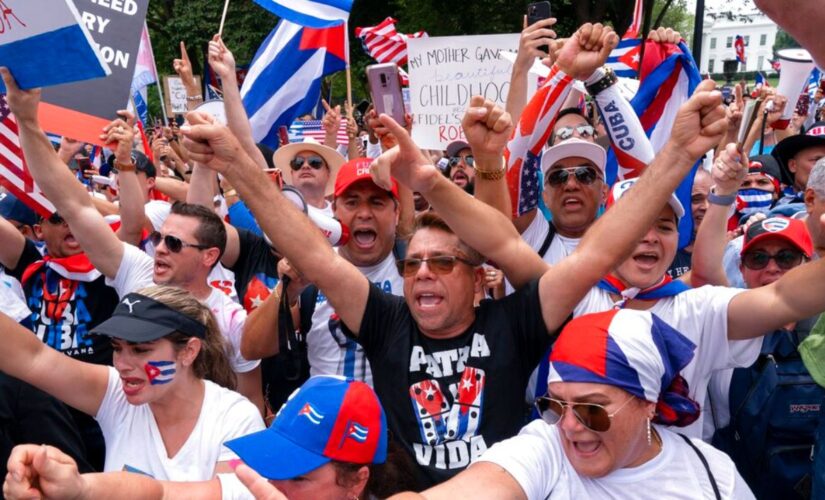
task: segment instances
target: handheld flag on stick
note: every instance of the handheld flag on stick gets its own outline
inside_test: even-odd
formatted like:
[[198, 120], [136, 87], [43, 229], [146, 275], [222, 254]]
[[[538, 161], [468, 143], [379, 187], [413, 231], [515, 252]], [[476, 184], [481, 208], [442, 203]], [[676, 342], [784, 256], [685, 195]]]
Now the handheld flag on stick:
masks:
[[352, 0], [253, 0], [258, 4], [281, 18], [300, 25], [315, 28], [324, 28], [338, 25], [348, 20], [352, 5]]
[[741, 35], [737, 35], [735, 39], [734, 46], [736, 55], [736, 59], [742, 64], [746, 64], [745, 47], [745, 43], [744, 39]]

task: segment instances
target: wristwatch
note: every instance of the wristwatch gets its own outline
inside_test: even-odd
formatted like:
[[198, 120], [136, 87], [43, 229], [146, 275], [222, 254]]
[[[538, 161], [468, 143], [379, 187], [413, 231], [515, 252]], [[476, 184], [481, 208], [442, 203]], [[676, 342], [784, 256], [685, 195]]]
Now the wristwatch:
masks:
[[736, 200], [737, 196], [736, 194], [726, 195], [718, 195], [711, 191], [708, 195], [707, 199], [709, 203], [722, 206], [729, 206], [733, 204]]
[[136, 165], [134, 161], [127, 163], [122, 163], [115, 161], [114, 164], [114, 169], [120, 172], [132, 172], [136, 171]]
[[606, 66], [602, 68], [604, 76], [594, 83], [585, 86], [589, 95], [594, 97], [604, 90], [615, 84], [618, 80], [612, 68]]

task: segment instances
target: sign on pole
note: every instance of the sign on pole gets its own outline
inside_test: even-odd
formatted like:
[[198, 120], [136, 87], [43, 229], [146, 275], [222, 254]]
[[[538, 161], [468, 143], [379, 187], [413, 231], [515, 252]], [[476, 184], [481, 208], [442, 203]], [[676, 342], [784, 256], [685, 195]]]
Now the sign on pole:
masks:
[[[407, 40], [411, 111], [414, 117], [413, 138], [419, 146], [426, 149], [443, 150], [451, 142], [464, 139], [461, 120], [473, 95], [481, 95], [504, 107], [506, 101], [511, 79], [512, 63], [501, 55], [507, 52], [517, 52], [520, 34], [492, 35], [417, 38]], [[536, 91], [537, 79], [528, 78], [528, 99]]]

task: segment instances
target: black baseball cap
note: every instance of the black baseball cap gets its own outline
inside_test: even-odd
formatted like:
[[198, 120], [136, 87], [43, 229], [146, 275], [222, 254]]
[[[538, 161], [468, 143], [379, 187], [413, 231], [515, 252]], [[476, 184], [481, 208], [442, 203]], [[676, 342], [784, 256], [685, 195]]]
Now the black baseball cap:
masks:
[[175, 332], [180, 332], [186, 335], [203, 339], [206, 334], [206, 326], [186, 315], [164, 304], [146, 296], [136, 293], [130, 293], [123, 297], [115, 309], [111, 317], [91, 330], [92, 334], [103, 335], [136, 343], [148, 342], [153, 341]]
[[825, 146], [825, 122], [821, 121], [813, 124], [809, 130], [804, 134], [799, 134], [787, 137], [778, 143], [771, 153], [779, 162], [782, 176], [781, 181], [786, 184], [793, 185], [795, 181], [795, 174], [789, 170], [788, 161], [801, 151], [810, 147]]
[[[135, 163], [136, 171], [143, 172], [148, 178], [152, 178], [156, 177], [156, 168], [154, 165], [145, 154], [139, 151], [133, 150], [131, 154], [132, 161]], [[115, 155], [113, 154], [107, 158], [107, 163], [110, 168], [114, 168]]]

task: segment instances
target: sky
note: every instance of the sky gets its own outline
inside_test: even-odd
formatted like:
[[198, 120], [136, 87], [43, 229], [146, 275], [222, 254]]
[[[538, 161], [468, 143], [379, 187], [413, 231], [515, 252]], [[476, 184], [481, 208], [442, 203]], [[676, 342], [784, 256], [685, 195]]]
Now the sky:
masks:
[[[747, 6], [747, 10], [752, 10], [756, 8], [751, 0], [705, 0], [705, 8], [709, 11], [717, 11], [730, 8], [734, 10], [740, 10]], [[692, 12], [695, 10], [696, 0], [687, 0], [688, 9]]]

